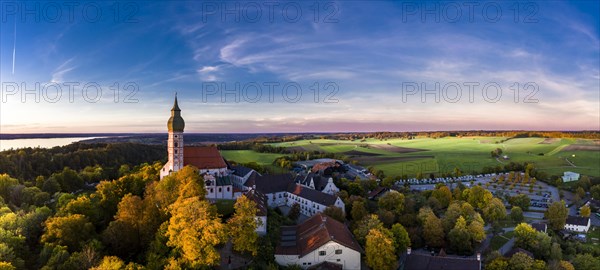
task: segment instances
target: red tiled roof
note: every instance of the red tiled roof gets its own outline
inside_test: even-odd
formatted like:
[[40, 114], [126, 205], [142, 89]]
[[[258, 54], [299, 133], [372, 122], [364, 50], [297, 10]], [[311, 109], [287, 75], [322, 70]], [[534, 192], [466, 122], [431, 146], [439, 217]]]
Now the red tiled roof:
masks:
[[[276, 247], [275, 254], [282, 254], [303, 256], [311, 252], [329, 242], [334, 241], [346, 247], [357, 251], [362, 252], [361, 248], [348, 229], [343, 223], [318, 213], [297, 226], [287, 226], [281, 228], [282, 236], [282, 242]], [[294, 243], [290, 243], [290, 240], [283, 239], [285, 236], [289, 237], [291, 231], [295, 231], [295, 238]]]
[[184, 149], [184, 165], [191, 165], [196, 167], [199, 169], [215, 169], [228, 167], [216, 146], [185, 146]]

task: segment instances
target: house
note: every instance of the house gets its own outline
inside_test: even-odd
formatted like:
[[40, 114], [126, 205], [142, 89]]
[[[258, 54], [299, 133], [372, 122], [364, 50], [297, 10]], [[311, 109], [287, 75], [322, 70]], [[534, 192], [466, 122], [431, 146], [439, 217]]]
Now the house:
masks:
[[390, 192], [390, 188], [380, 186], [369, 192], [368, 196], [367, 196], [369, 200], [376, 200], [387, 193]]
[[564, 182], [568, 182], [575, 181], [579, 180], [580, 174], [574, 172], [566, 171], [568, 172], [564, 172], [562, 177], [563, 181]]
[[324, 215], [318, 213], [297, 226], [287, 226], [281, 227], [281, 235], [280, 241], [275, 250], [275, 261], [281, 265], [298, 265], [305, 269], [349, 269], [356, 270], [361, 269], [361, 257], [362, 249], [346, 226], [342, 223]]
[[333, 195], [337, 194], [340, 190], [333, 182], [333, 178], [329, 177], [324, 177], [320, 175], [313, 173], [309, 173], [305, 175], [300, 174], [296, 176], [295, 181], [296, 183], [306, 187], [320, 191], [328, 194]]
[[564, 227], [566, 230], [578, 232], [588, 232], [589, 229], [591, 224], [590, 223], [590, 218], [588, 217], [568, 216], [566, 222], [565, 227]]
[[539, 223], [533, 223], [532, 222], [531, 227], [540, 232], [547, 233], [547, 224], [545, 223], [541, 223], [541, 222]]
[[408, 248], [406, 254], [400, 258], [400, 267], [397, 269], [404, 270], [481, 270], [481, 257], [479, 253], [476, 258], [467, 258], [452, 256], [453, 257], [441, 256], [434, 256], [428, 253], [415, 253], [411, 252], [411, 248]]
[[297, 203], [300, 207], [302, 214], [309, 217], [317, 213], [323, 212], [329, 206], [335, 206], [345, 211], [345, 204], [338, 196], [322, 192], [302, 185], [295, 182], [295, 178], [290, 174], [282, 174], [280, 175], [258, 175], [254, 177], [250, 177], [248, 181], [246, 181], [245, 185], [260, 192], [266, 196], [268, 207], [273, 207], [286, 206], [291, 207]]
[[257, 225], [256, 232], [261, 236], [266, 234], [267, 230], [267, 216], [268, 212], [266, 196], [263, 194], [255, 190], [250, 190], [243, 195], [247, 197], [255, 203], [257, 207], [257, 212], [255, 218], [257, 222], [258, 226]]
[[243, 191], [248, 191], [249, 187], [245, 185], [248, 180], [253, 177], [255, 177], [260, 174], [254, 170], [253, 169], [242, 166], [237, 165], [235, 166], [230, 166], [230, 168], [229, 168], [232, 173], [231, 174], [234, 187], [239, 189]]

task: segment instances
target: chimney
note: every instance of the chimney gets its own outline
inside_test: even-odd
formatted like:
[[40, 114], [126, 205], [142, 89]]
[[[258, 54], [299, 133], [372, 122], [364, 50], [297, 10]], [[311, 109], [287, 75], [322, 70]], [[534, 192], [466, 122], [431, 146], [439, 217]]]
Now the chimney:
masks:
[[481, 261], [481, 254], [479, 251], [477, 254], [477, 261]]
[[407, 254], [410, 255], [411, 253], [411, 247], [408, 247], [407, 250]]

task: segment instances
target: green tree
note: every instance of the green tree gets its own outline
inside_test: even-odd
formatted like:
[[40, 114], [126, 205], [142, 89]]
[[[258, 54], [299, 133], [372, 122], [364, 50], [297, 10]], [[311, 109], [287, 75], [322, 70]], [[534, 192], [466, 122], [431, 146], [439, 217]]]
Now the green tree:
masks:
[[78, 250], [83, 242], [92, 238], [95, 231], [93, 224], [89, 222], [85, 216], [77, 214], [60, 217], [52, 217], [46, 220], [46, 231], [41, 238], [42, 243], [55, 243], [55, 244], [67, 246], [70, 251]]
[[522, 222], [524, 219], [523, 213], [522, 209], [518, 206], [513, 206], [511, 210], [510, 216], [513, 221], [518, 222]]
[[18, 180], [9, 176], [8, 174], [0, 174], [0, 196], [7, 202], [9, 201], [11, 192], [12, 192], [13, 187], [19, 184]]
[[444, 243], [444, 232], [441, 220], [432, 212], [425, 217], [425, 221], [423, 227], [423, 236], [427, 244], [432, 247], [442, 247]]
[[527, 195], [523, 194], [521, 194], [509, 198], [509, 202], [512, 206], [516, 206], [520, 207], [523, 211], [527, 211], [529, 209], [530, 203], [530, 199]]
[[220, 256], [215, 247], [220, 244], [225, 242], [226, 238], [225, 226], [221, 221], [217, 214], [216, 207], [197, 196], [186, 198], [182, 195], [178, 200], [169, 207], [171, 215], [169, 222], [167, 234], [168, 238], [168, 245], [175, 248], [180, 251], [181, 258], [184, 263], [192, 268], [203, 266], [218, 265], [220, 261]]
[[386, 194], [379, 198], [378, 203], [379, 208], [393, 212], [396, 215], [400, 215], [404, 209], [404, 204], [405, 198], [403, 194], [396, 191], [391, 191], [386, 193]]
[[502, 256], [491, 261], [485, 268], [487, 270], [504, 270], [509, 269], [508, 266], [508, 261], [504, 258]]
[[587, 253], [585, 254], [578, 254], [574, 257], [572, 261], [571, 261], [573, 266], [578, 270], [598, 270], [599, 268], [600, 262], [600, 258], [596, 257], [591, 254]]
[[471, 234], [468, 229], [466, 221], [461, 215], [457, 220], [455, 225], [453, 229], [448, 233], [448, 239], [450, 243], [450, 247], [459, 254], [468, 254], [472, 252], [472, 239]]
[[440, 204], [441, 204], [442, 208], [447, 208], [452, 201], [452, 193], [448, 187], [444, 185], [441, 185], [432, 192], [431, 196], [437, 199]]
[[580, 215], [583, 217], [590, 217], [591, 213], [591, 209], [590, 209], [589, 205], [584, 205], [580, 210]]
[[328, 206], [322, 213], [334, 219], [343, 223], [346, 221], [345, 214], [341, 208], [334, 206]]
[[522, 252], [518, 252], [512, 256], [509, 261], [508, 265], [510, 270], [529, 270], [533, 269], [534, 261], [534, 259], [530, 257], [526, 254]]
[[590, 189], [591, 196], [595, 199], [600, 199], [600, 184], [593, 185]]
[[564, 228], [568, 214], [568, 210], [565, 205], [565, 202], [561, 200], [560, 202], [553, 202], [545, 213], [545, 217], [548, 221], [550, 228], [554, 230], [560, 230]]
[[367, 265], [374, 269], [389, 270], [395, 269], [396, 265], [396, 257], [393, 239], [390, 232], [382, 228], [377, 229], [371, 229], [366, 237], [366, 244], [365, 248], [367, 260]]
[[481, 209], [485, 208], [489, 203], [493, 197], [493, 196], [490, 191], [487, 190], [482, 187], [478, 186], [475, 186], [470, 189], [464, 189], [466, 190], [462, 193], [468, 193], [466, 194], [467, 202], [476, 208]]
[[258, 222], [263, 222], [255, 217], [258, 210], [255, 202], [245, 196], [239, 196], [234, 206], [235, 211], [232, 217], [228, 220], [227, 225], [228, 231], [231, 238], [234, 250], [240, 252], [248, 252], [255, 256], [257, 255], [258, 249], [258, 235], [256, 231], [257, 227], [263, 224], [258, 224]]
[[391, 231], [393, 236], [395, 249], [397, 253], [399, 253], [403, 252], [410, 246], [411, 242], [408, 233], [404, 227], [401, 224], [397, 223], [392, 226]]
[[366, 209], [363, 201], [357, 200], [352, 203], [351, 215], [353, 220], [356, 222], [360, 221], [361, 220], [368, 215], [368, 213]]
[[555, 260], [561, 260], [562, 258], [562, 250], [559, 243], [553, 243], [550, 250], [550, 259]]
[[483, 223], [477, 220], [473, 220], [469, 225], [468, 228], [469, 234], [470, 232], [471, 237], [474, 241], [479, 242], [483, 241], [485, 239], [486, 235]]
[[290, 209], [288, 213], [288, 218], [289, 218], [294, 221], [297, 220], [300, 215], [300, 210], [301, 212], [300, 206], [298, 203], [294, 203]]
[[504, 219], [506, 216], [506, 209], [503, 202], [500, 199], [496, 198], [492, 198], [489, 204], [483, 208], [483, 215], [486, 220], [487, 221], [491, 223], [491, 222], [495, 222], [495, 221]]

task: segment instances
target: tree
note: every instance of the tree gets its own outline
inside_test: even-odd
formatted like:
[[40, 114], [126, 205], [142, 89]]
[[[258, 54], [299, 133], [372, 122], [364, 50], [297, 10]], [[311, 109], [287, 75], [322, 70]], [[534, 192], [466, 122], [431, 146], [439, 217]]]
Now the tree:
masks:
[[522, 209], [518, 206], [513, 206], [511, 210], [510, 216], [513, 221], [518, 222], [522, 222], [524, 219], [523, 213]]
[[516, 226], [514, 231], [515, 233], [516, 242], [517, 246], [527, 249], [527, 248], [536, 246], [536, 241], [537, 231], [530, 225], [526, 223], [520, 223], [520, 224]]
[[585, 196], [585, 191], [582, 187], [578, 187], [576, 190], [576, 194], [581, 198], [584, 198]]
[[600, 265], [600, 258], [596, 257], [591, 254], [587, 253], [585, 254], [577, 254], [573, 260], [571, 261], [573, 266], [578, 270], [598, 270], [598, 266]]
[[91, 270], [118, 270], [125, 269], [125, 262], [122, 261], [119, 257], [113, 256], [105, 256], [102, 260], [100, 264], [96, 267], [91, 268]]
[[332, 205], [333, 206], [330, 206], [326, 207], [322, 214], [324, 214], [334, 219], [343, 223], [346, 221], [345, 214], [341, 208], [337, 207]]
[[591, 209], [590, 209], [589, 205], [584, 205], [580, 210], [580, 215], [583, 217], [590, 217], [591, 213]]
[[490, 262], [485, 268], [487, 270], [504, 270], [508, 269], [508, 261], [503, 257], [498, 257]]
[[468, 228], [469, 234], [470, 232], [471, 237], [474, 241], [479, 242], [483, 241], [486, 237], [486, 235], [483, 223], [480, 222], [476, 220], [474, 220], [469, 224]]
[[555, 260], [561, 260], [562, 258], [562, 250], [559, 243], [553, 243], [550, 250], [550, 259]]
[[555, 269], [560, 270], [575, 270], [575, 268], [571, 263], [567, 261], [562, 261], [558, 262], [558, 267]]
[[403, 252], [410, 246], [411, 242], [408, 233], [404, 227], [401, 224], [397, 223], [392, 226], [391, 231], [393, 236], [395, 249], [397, 253], [399, 253]]
[[527, 211], [530, 205], [530, 199], [527, 195], [523, 194], [518, 194], [520, 195], [513, 196], [509, 198], [509, 203], [513, 206], [519, 206], [523, 211]]
[[474, 207], [480, 209], [482, 209], [487, 206], [493, 197], [493, 196], [490, 191], [487, 190], [482, 187], [479, 186], [475, 186], [470, 189], [465, 189], [463, 193], [467, 192], [467, 202], [473, 206]]
[[393, 239], [390, 232], [382, 228], [377, 229], [371, 229], [366, 237], [366, 244], [365, 248], [367, 260], [367, 265], [374, 269], [389, 270], [395, 269], [396, 263], [396, 257]]
[[220, 244], [225, 242], [226, 238], [225, 225], [221, 221], [217, 214], [216, 207], [205, 200], [201, 200], [199, 196], [189, 198], [181, 197], [169, 207], [172, 216], [170, 218], [167, 232], [168, 240], [167, 245], [175, 248], [180, 251], [181, 259], [188, 267], [193, 268], [204, 266], [218, 265], [220, 261], [220, 256], [215, 247]]
[[91, 224], [85, 216], [77, 214], [60, 217], [55, 217], [49, 218], [46, 222], [46, 231], [41, 238], [42, 243], [54, 243], [59, 245], [63, 245], [68, 247], [70, 251], [75, 251], [81, 247], [82, 242], [89, 239], [94, 235], [95, 229], [92, 223]]
[[404, 202], [405, 198], [403, 194], [396, 191], [391, 191], [386, 193], [386, 194], [379, 198], [378, 203], [378, 205], [380, 209], [384, 209], [392, 212], [396, 215], [400, 215], [404, 209]]
[[529, 270], [533, 269], [534, 261], [534, 259], [533, 259], [526, 254], [522, 252], [518, 252], [512, 256], [509, 261], [508, 265], [510, 270]]
[[506, 216], [506, 209], [503, 202], [500, 199], [496, 198], [492, 198], [489, 204], [484, 208], [483, 209], [483, 215], [485, 219], [489, 222], [494, 222], [498, 220], [504, 219]]
[[568, 210], [565, 205], [565, 203], [562, 199], [560, 202], [553, 202], [549, 207], [545, 214], [545, 217], [548, 221], [550, 228], [554, 230], [560, 230], [564, 228], [568, 214]]
[[9, 197], [13, 187], [19, 184], [18, 180], [9, 176], [8, 174], [0, 174], [0, 196], [4, 199], [5, 203], [9, 201]]
[[365, 244], [367, 234], [368, 234], [371, 229], [383, 229], [383, 225], [381, 221], [379, 219], [377, 215], [372, 214], [366, 218], [358, 222], [357, 227], [353, 232], [356, 239], [361, 245]]
[[444, 243], [444, 232], [442, 224], [440, 219], [432, 212], [429, 213], [425, 219], [423, 230], [423, 236], [427, 244], [432, 247], [442, 247]]
[[596, 199], [600, 199], [600, 184], [596, 184], [590, 188], [590, 191], [592, 198]]
[[452, 200], [452, 193], [448, 187], [444, 185], [441, 185], [433, 191], [431, 196], [437, 199], [440, 204], [441, 204], [442, 208], [447, 208]]
[[352, 202], [352, 208], [351, 213], [352, 219], [356, 222], [360, 221], [361, 220], [368, 215], [368, 213], [366, 209], [365, 210], [364, 202], [359, 200]]
[[301, 212], [300, 206], [298, 203], [294, 203], [290, 209], [288, 213], [288, 216], [291, 220], [296, 221], [300, 215], [300, 210]]
[[261, 220], [255, 218], [257, 211], [257, 204], [246, 196], [239, 196], [234, 206], [235, 212], [232, 217], [228, 220], [227, 225], [228, 231], [231, 238], [234, 250], [240, 252], [248, 252], [255, 256], [257, 255], [258, 249], [258, 235], [256, 231], [257, 226], [263, 224], [258, 224]]
[[462, 210], [461, 205], [459, 201], [453, 201], [449, 206], [447, 209], [445, 214], [442, 219], [442, 223], [444, 228], [444, 231], [447, 233], [454, 228], [456, 220], [458, 219], [458, 217], [462, 215]]
[[448, 239], [450, 243], [450, 247], [459, 254], [468, 254], [472, 252], [472, 238], [467, 226], [466, 220], [461, 216], [457, 220], [455, 226], [448, 234]]

